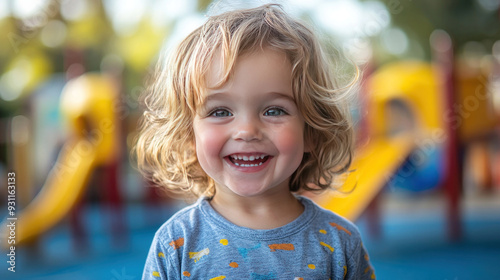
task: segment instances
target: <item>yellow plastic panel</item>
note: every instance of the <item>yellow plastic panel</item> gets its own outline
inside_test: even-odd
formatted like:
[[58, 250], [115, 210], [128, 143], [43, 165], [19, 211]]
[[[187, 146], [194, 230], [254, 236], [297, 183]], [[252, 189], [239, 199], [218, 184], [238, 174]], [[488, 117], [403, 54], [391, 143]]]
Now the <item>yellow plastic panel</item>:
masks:
[[[42, 189], [31, 203], [19, 213], [16, 223], [16, 246], [35, 237], [51, 228], [64, 218], [78, 201], [86, 188], [87, 182], [94, 168], [99, 165], [109, 163], [117, 154], [117, 144], [116, 115], [115, 108], [116, 92], [112, 79], [99, 74], [85, 74], [71, 81], [65, 86], [61, 98], [61, 110], [71, 129], [71, 132], [53, 168], [49, 174]], [[8, 220], [4, 222], [0, 227], [3, 246], [9, 246], [5, 240]]]
[[362, 149], [358, 153], [353, 162], [351, 170], [356, 170], [349, 174], [341, 191], [347, 191], [352, 190], [352, 192], [345, 194], [338, 191], [330, 190], [319, 195], [313, 195], [313, 200], [321, 206], [338, 214], [352, 221], [356, 220], [385, 185], [390, 177], [402, 163], [414, 147], [414, 143], [413, 138], [408, 135], [404, 135], [389, 139], [382, 138], [373, 140]]
[[20, 214], [18, 218], [16, 238], [16, 245], [29, 240], [52, 227], [64, 217], [78, 200], [83, 193], [96, 157], [96, 149], [86, 140], [73, 141], [66, 144], [60, 154], [56, 164], [49, 174], [44, 186], [40, 192], [35, 198]]

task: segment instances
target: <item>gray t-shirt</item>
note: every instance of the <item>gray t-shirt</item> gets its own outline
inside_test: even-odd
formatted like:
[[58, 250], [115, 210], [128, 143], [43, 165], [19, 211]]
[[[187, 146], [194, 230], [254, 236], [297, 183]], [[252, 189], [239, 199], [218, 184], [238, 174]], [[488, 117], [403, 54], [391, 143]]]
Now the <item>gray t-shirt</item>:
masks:
[[304, 205], [305, 209], [301, 215], [289, 224], [278, 228], [267, 230], [258, 230], [237, 226], [225, 219], [212, 208], [207, 198], [201, 198], [194, 204], [179, 211], [160, 227], [153, 240], [146, 262], [142, 279], [210, 279], [214, 280], [227, 279], [296, 279], [375, 279], [374, 272], [362, 243], [360, 235], [355, 225], [341, 217], [318, 206], [309, 199], [298, 196], [299, 201]]

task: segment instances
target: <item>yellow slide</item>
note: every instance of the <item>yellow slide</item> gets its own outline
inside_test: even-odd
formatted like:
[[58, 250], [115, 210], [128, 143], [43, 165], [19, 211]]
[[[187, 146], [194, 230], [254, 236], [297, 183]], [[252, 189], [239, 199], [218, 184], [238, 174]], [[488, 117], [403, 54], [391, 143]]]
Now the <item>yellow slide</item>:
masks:
[[[16, 238], [16, 245], [24, 242], [51, 228], [66, 216], [84, 192], [89, 175], [92, 171], [95, 159], [95, 149], [87, 149], [92, 146], [86, 140], [70, 141], [65, 145], [59, 156], [56, 164], [49, 174], [44, 186], [40, 192], [35, 198], [19, 215], [18, 220]], [[86, 155], [81, 155], [83, 150]]]
[[408, 135], [402, 135], [392, 138], [376, 139], [368, 144], [358, 152], [351, 166], [352, 171], [347, 178], [344, 185], [340, 191], [336, 191], [330, 190], [319, 195], [313, 195], [313, 200], [321, 206], [334, 212], [352, 221], [356, 220], [385, 185], [390, 177], [402, 163], [413, 149], [414, 145], [413, 138]]
[[[312, 195], [313, 199], [323, 207], [331, 210], [352, 221], [356, 220], [381, 190], [411, 152], [415, 149], [419, 139], [430, 139], [432, 144], [442, 143], [445, 131], [442, 119], [442, 114], [441, 87], [433, 66], [427, 62], [413, 61], [398, 61], [384, 65], [371, 75], [367, 82], [369, 96], [367, 100], [366, 109], [368, 113], [366, 119], [371, 141], [357, 152], [351, 167], [352, 172], [347, 178], [345, 184], [340, 191], [330, 191], [317, 195]], [[392, 131], [409, 131], [393, 137], [388, 136]]]
[[[50, 172], [42, 189], [30, 204], [20, 212], [15, 221], [16, 227], [15, 244], [7, 244], [5, 230], [9, 228], [4, 223], [0, 227], [3, 239], [1, 243], [3, 247], [14, 245], [19, 245], [43, 233], [54, 226], [66, 216], [77, 202], [84, 192], [89, 178], [93, 170], [97, 165], [109, 162], [117, 153], [114, 101], [116, 91], [110, 78], [96, 74], [86, 74], [68, 82], [61, 95], [61, 109], [71, 128], [69, 139], [64, 145], [54, 166]], [[12, 223], [12, 219], [6, 222]]]

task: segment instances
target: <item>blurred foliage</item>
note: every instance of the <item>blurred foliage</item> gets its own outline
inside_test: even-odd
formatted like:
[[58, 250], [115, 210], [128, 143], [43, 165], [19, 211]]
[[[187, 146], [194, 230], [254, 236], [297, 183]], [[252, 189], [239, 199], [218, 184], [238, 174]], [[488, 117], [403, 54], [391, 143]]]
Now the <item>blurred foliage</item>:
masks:
[[392, 7], [392, 21], [393, 25], [398, 26], [404, 30], [409, 37], [413, 37], [416, 41], [421, 42], [425, 50], [426, 58], [430, 58], [430, 51], [428, 47], [428, 42], [430, 34], [436, 29], [442, 29], [449, 33], [455, 44], [455, 49], [460, 49], [467, 43], [471, 41], [477, 41], [485, 44], [485, 48], [490, 50], [495, 41], [500, 40], [500, 12], [497, 5], [497, 9], [489, 10], [481, 5], [480, 2], [486, 2], [495, 5], [496, 0], [427, 0], [411, 1], [413, 0], [382, 0], [391, 11]]
[[[101, 1], [92, 0], [87, 2], [92, 6], [89, 12], [75, 20], [67, 20], [61, 15], [60, 10], [61, 1], [52, 0], [48, 6], [30, 17], [21, 19], [10, 16], [0, 19], [0, 33], [4, 35], [4, 43], [0, 45], [0, 73], [4, 76], [11, 71], [16, 69], [20, 70], [5, 78], [2, 90], [6, 90], [5, 85], [22, 84], [22, 88], [19, 97], [6, 101], [0, 98], [0, 117], [14, 114], [26, 100], [34, 88], [53, 73], [65, 71], [69, 63], [81, 63], [86, 71], [101, 71], [103, 59], [108, 55], [113, 55], [119, 59], [123, 60], [123, 75], [125, 83], [129, 86], [135, 86], [142, 83], [142, 79], [153, 59], [161, 47], [163, 40], [168, 34], [168, 28], [154, 27], [149, 18], [145, 17], [131, 34], [121, 35], [116, 33]], [[48, 46], [42, 42], [43, 33], [50, 22], [64, 22], [64, 40], [61, 44], [54, 46]], [[74, 58], [68, 57], [68, 49], [80, 54]], [[123, 93], [127, 94], [129, 90], [125, 88]], [[54, 36], [59, 34], [48, 34]], [[27, 82], [22, 81], [27, 78]]]
[[[116, 30], [103, 2], [99, 0], [87, 0], [87, 4], [91, 7], [84, 15], [76, 19], [66, 19], [60, 9], [63, 2], [73, 1], [50, 0], [48, 6], [30, 17], [21, 19], [10, 15], [0, 19], [0, 32], [3, 36], [3, 44], [0, 44], [0, 91], [4, 90], [2, 83], [21, 89], [21, 93], [15, 93], [11, 101], [0, 100], [0, 117], [10, 115], [19, 110], [36, 86], [53, 73], [62, 72], [66, 70], [68, 60], [67, 49], [79, 51], [86, 71], [100, 71], [105, 58], [111, 56], [122, 61], [123, 95], [135, 94], [129, 98], [137, 98], [134, 88], [142, 86], [144, 77], [166, 38], [172, 34], [174, 28], [179, 24], [181, 16], [173, 16], [160, 25], [154, 22], [151, 15], [146, 13], [130, 32], [122, 33]], [[490, 50], [494, 42], [500, 39], [500, 19], [497, 0], [422, 0], [418, 1], [406, 0], [378, 0], [386, 6], [389, 15], [390, 27], [399, 27], [408, 38], [408, 51], [400, 55], [390, 54], [380, 42], [378, 35], [363, 34], [371, 43], [376, 63], [383, 63], [403, 57], [430, 60], [429, 35], [437, 28], [445, 30], [452, 36], [458, 50], [471, 41], [481, 42], [485, 50]], [[60, 44], [48, 47], [42, 38], [51, 22], [61, 29], [53, 31], [45, 41], [62, 36], [63, 40]], [[193, 0], [195, 4], [191, 12], [201, 14], [205, 12], [213, 1], [209, 0]], [[299, 11], [300, 16], [308, 20], [314, 17], [313, 10], [322, 9], [321, 5], [306, 11]], [[328, 38], [335, 42], [336, 35], [325, 32]], [[359, 0], [363, 3], [374, 2], [371, 0]], [[23, 70], [24, 76], [19, 76], [19, 69]], [[370, 23], [366, 22], [364, 27], [368, 27]], [[148, 4], [158, 3], [152, 0]], [[337, 39], [336, 43], [343, 44]]]

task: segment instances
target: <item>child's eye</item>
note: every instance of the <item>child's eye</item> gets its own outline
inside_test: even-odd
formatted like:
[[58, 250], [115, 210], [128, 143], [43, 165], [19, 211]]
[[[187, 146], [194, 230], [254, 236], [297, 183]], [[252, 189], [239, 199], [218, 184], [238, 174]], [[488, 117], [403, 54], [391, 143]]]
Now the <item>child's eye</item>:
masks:
[[272, 107], [274, 108], [269, 108], [269, 109], [265, 111], [264, 115], [267, 116], [275, 116], [286, 115], [287, 113], [286, 111], [281, 108], [277, 107]]
[[219, 108], [214, 110], [209, 113], [209, 116], [214, 117], [228, 117], [234, 115], [226, 109], [223, 109]]

